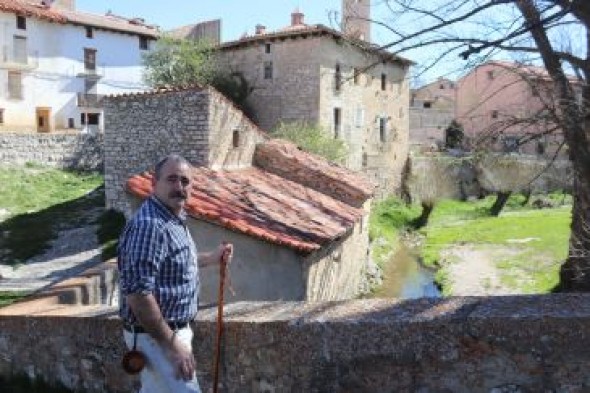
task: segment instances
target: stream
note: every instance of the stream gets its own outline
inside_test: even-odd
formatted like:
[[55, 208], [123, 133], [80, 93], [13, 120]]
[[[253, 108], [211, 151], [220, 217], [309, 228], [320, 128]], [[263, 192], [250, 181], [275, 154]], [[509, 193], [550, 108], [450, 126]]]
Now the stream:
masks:
[[383, 285], [374, 293], [374, 297], [383, 297], [390, 298], [407, 299], [423, 297], [440, 297], [441, 293], [434, 283], [434, 271], [423, 266], [420, 261], [420, 257], [417, 251], [410, 248], [402, 242], [399, 248], [390, 261], [385, 265], [383, 273]]

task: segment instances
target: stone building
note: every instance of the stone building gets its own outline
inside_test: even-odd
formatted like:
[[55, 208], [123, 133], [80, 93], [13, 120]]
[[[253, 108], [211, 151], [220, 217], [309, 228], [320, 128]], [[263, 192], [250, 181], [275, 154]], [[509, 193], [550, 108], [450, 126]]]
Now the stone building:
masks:
[[446, 137], [445, 131], [455, 116], [456, 84], [452, 81], [442, 77], [433, 82], [411, 91], [410, 101], [409, 138], [411, 147], [420, 150], [425, 148], [430, 149], [434, 148], [439, 149], [444, 145]]
[[220, 60], [224, 68], [242, 74], [253, 89], [246, 103], [252, 110], [253, 121], [265, 130], [271, 130], [281, 122], [302, 121], [321, 125], [336, 138], [341, 138], [347, 143], [349, 152], [346, 164], [348, 168], [365, 171], [379, 186], [379, 196], [396, 192], [400, 186], [401, 172], [407, 156], [408, 144], [408, 73], [411, 61], [378, 49], [367, 42], [351, 38], [340, 32], [321, 25], [305, 25], [303, 12], [295, 11], [291, 16], [291, 25], [277, 31], [267, 32], [263, 26], [257, 25], [255, 34], [220, 45]]
[[[456, 119], [464, 126], [465, 132], [473, 145], [501, 152], [517, 152], [548, 157], [552, 157], [562, 145], [563, 137], [561, 131], [551, 115], [557, 105], [552, 82], [545, 68], [504, 61], [490, 61], [474, 68], [457, 82]], [[581, 88], [575, 77], [571, 77], [572, 84], [577, 91], [581, 101]], [[547, 130], [556, 129], [549, 134]]]
[[[359, 291], [368, 252], [368, 217], [374, 185], [362, 175], [330, 163], [323, 159], [303, 152], [288, 142], [267, 141], [268, 137], [214, 88], [153, 91], [139, 94], [108, 97], [105, 101], [106, 120], [105, 141], [105, 175], [107, 206], [130, 214], [141, 198], [151, 193], [151, 174], [145, 171], [162, 156], [173, 152], [185, 156], [194, 166], [193, 202], [188, 207], [190, 230], [199, 246], [206, 249], [223, 241], [232, 241], [236, 247], [230, 275], [237, 296], [228, 295], [227, 300], [300, 300], [341, 299], [354, 297]], [[206, 303], [216, 299], [217, 269], [203, 269], [201, 277], [202, 287], [201, 301]]]

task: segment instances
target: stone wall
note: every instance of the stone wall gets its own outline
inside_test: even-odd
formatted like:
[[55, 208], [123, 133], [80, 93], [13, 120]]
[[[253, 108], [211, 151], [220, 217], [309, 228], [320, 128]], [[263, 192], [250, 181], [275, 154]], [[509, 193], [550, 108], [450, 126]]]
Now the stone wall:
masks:
[[490, 154], [482, 159], [476, 168], [472, 157], [452, 157], [444, 155], [414, 156], [409, 158], [405, 187], [412, 201], [446, 198], [464, 199], [470, 197], [477, 197], [487, 192], [495, 192], [504, 187], [515, 192], [523, 191], [529, 188], [535, 193], [539, 194], [558, 191], [571, 191], [573, 175], [571, 165], [568, 160], [557, 160], [553, 162], [535, 156], [517, 155], [510, 155], [506, 156]]
[[[105, 99], [105, 135], [104, 140], [105, 162], [105, 188], [107, 207], [119, 210], [128, 215], [131, 211], [124, 188], [125, 182], [130, 176], [152, 168], [157, 161], [168, 154], [175, 153], [183, 156], [194, 165], [218, 167], [237, 167], [250, 165], [255, 144], [264, 139], [264, 134], [226, 99], [213, 89], [195, 89], [148, 92], [144, 94], [117, 96]], [[235, 130], [238, 134], [239, 142], [237, 146], [233, 146]]]
[[21, 165], [30, 162], [52, 167], [72, 169], [91, 170], [101, 170], [103, 166], [103, 134], [79, 134], [65, 133], [61, 134], [15, 133], [1, 132], [0, 137], [0, 162]]
[[[226, 307], [221, 377], [225, 392], [405, 392], [438, 393], [543, 392], [580, 393], [589, 391], [590, 339], [590, 295], [583, 294], [537, 296], [425, 299], [400, 301], [386, 300], [362, 300], [339, 302], [287, 303], [234, 303]], [[0, 315], [0, 375], [24, 373], [93, 393], [131, 393], [136, 380], [125, 375], [118, 365], [123, 351], [121, 324], [112, 308], [85, 307], [68, 311], [64, 308], [40, 315]], [[201, 310], [194, 328], [198, 374], [204, 392], [210, 388], [214, 348], [216, 309]]]

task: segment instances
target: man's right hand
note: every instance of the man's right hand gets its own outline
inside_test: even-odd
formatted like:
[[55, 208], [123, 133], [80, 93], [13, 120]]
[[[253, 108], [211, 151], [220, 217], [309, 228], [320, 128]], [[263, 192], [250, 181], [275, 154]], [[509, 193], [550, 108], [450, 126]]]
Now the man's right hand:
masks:
[[182, 379], [186, 381], [193, 379], [196, 369], [196, 362], [192, 351], [184, 345], [176, 335], [175, 332], [170, 343], [166, 350], [167, 355], [175, 369], [175, 374], [177, 379]]

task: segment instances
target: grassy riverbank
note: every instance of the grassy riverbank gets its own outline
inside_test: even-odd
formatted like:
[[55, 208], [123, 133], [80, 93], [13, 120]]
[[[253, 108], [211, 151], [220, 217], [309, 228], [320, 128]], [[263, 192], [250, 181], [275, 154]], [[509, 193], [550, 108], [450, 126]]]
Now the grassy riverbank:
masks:
[[[421, 252], [425, 265], [439, 269], [437, 279], [445, 294], [453, 294], [452, 283], [449, 276], [450, 265], [458, 263], [471, 263], [467, 261], [459, 261], [454, 257], [453, 250], [460, 247], [468, 247], [478, 250], [480, 255], [490, 249], [496, 250], [489, 257], [498, 273], [502, 285], [512, 288], [519, 293], [549, 293], [558, 282], [559, 268], [566, 256], [567, 252], [571, 214], [571, 197], [559, 194], [544, 197], [561, 206], [548, 209], [536, 209], [529, 204], [523, 205], [524, 197], [520, 195], [513, 196], [499, 217], [492, 217], [488, 215], [489, 208], [493, 203], [493, 197], [467, 202], [445, 200], [437, 203], [427, 226], [418, 231], [425, 237]], [[387, 257], [393, 249], [400, 231], [411, 228], [412, 221], [419, 215], [420, 209], [416, 206], [405, 206], [402, 202], [390, 199], [376, 204], [370, 222], [371, 239], [376, 239], [380, 237], [385, 240], [373, 242], [373, 256], [379, 264], [388, 263]]]

